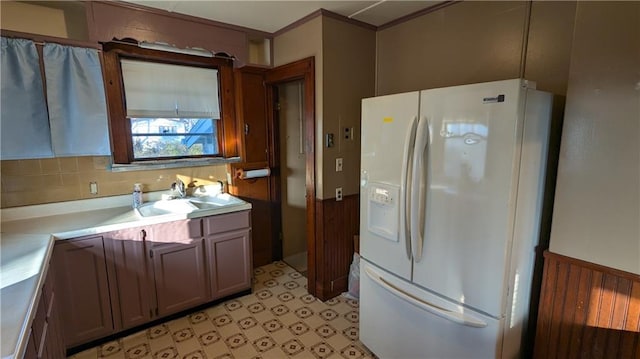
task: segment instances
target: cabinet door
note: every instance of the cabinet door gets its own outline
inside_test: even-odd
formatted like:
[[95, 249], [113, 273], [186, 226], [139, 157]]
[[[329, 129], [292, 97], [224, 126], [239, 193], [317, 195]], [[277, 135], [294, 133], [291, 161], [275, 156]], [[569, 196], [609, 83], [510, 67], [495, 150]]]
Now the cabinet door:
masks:
[[47, 274], [46, 280], [43, 286], [43, 293], [42, 297], [45, 303], [45, 308], [47, 308], [46, 321], [48, 325], [46, 337], [48, 348], [48, 355], [52, 358], [64, 358], [65, 356], [64, 338], [62, 337], [62, 333], [59, 310], [60, 303], [57, 297], [57, 293], [54, 288], [53, 269], [52, 267]]
[[214, 300], [219, 298], [251, 288], [251, 245], [250, 236], [251, 232], [248, 228], [242, 230], [211, 236], [206, 239], [208, 260], [209, 264], [211, 286]]
[[267, 125], [266, 102], [266, 92], [264, 84], [264, 74], [267, 69], [250, 67], [245, 67], [235, 70], [236, 96], [236, 112], [238, 119], [241, 142], [240, 151], [240, 155], [244, 163], [267, 162], [268, 158], [268, 140]]
[[26, 350], [23, 358], [26, 359], [37, 359], [38, 355], [38, 350], [35, 343], [35, 340], [32, 329], [31, 331], [30, 329], [29, 333]]
[[153, 243], [151, 252], [156, 286], [157, 308], [157, 315], [164, 316], [205, 303], [209, 298], [209, 290], [205, 262], [203, 240], [201, 239], [183, 240], [178, 243]]
[[61, 305], [61, 320], [66, 346], [70, 347], [111, 334], [114, 329], [111, 310], [104, 249], [102, 237], [93, 237], [85, 239], [60, 241], [56, 244], [54, 254], [54, 269], [56, 280], [55, 286]]
[[147, 255], [144, 240], [147, 232], [141, 228], [133, 228], [108, 233], [105, 237], [106, 244], [111, 245], [113, 260], [113, 272], [115, 279], [111, 284], [112, 291], [114, 315], [120, 327], [117, 329], [125, 329], [144, 324], [151, 320], [151, 285], [146, 265]]

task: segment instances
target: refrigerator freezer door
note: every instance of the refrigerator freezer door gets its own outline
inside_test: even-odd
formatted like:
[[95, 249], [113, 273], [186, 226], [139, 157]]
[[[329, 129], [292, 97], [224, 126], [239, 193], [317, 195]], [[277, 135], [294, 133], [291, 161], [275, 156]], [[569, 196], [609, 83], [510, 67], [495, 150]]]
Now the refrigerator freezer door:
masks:
[[501, 330], [503, 319], [497, 319], [475, 312], [423, 290], [380, 269], [363, 260], [361, 264], [360, 321], [360, 340], [380, 358], [437, 358], [441, 359], [452, 358], [458, 359], [463, 358], [497, 358], [501, 349]]
[[489, 83], [460, 86], [423, 91], [421, 95], [421, 116], [429, 119], [431, 135], [427, 170], [427, 197], [422, 258], [413, 265], [413, 281], [423, 287], [470, 307], [500, 319], [505, 313], [506, 280], [513, 227], [515, 199], [522, 128], [524, 92], [519, 79]]
[[411, 277], [411, 262], [405, 223], [405, 203], [408, 158], [412, 150], [412, 132], [415, 139], [419, 101], [419, 92], [414, 92], [364, 99], [362, 103], [361, 168], [360, 225], [360, 243], [362, 256], [382, 267], [407, 279]]

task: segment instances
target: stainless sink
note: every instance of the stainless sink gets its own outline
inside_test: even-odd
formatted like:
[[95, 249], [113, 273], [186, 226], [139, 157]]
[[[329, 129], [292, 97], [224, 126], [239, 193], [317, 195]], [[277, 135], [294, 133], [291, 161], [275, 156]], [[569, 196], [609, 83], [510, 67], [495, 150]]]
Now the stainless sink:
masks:
[[166, 200], [162, 200], [146, 203], [136, 209], [139, 214], [144, 217], [149, 217], [163, 215], [182, 214], [188, 217], [195, 217], [199, 215], [207, 215], [222, 209], [247, 204], [245, 201], [227, 194], [219, 194], [214, 196], [203, 196]]

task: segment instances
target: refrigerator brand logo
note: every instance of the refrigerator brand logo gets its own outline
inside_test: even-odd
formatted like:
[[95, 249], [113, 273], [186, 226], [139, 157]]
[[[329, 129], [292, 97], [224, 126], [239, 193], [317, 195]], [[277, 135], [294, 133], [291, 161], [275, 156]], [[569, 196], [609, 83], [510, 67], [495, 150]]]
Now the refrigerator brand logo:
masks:
[[505, 98], [505, 96], [506, 95], [502, 94], [495, 97], [489, 97], [483, 98], [483, 104], [492, 103], [504, 102]]

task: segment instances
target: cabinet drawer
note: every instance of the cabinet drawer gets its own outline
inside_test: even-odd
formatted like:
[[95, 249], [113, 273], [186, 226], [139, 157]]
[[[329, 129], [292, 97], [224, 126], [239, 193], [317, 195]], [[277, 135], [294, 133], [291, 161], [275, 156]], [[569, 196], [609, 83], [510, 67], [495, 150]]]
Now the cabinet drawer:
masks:
[[209, 235], [219, 233], [250, 227], [250, 218], [249, 211], [243, 211], [231, 213], [208, 217], [204, 219], [204, 223], [205, 235]]

